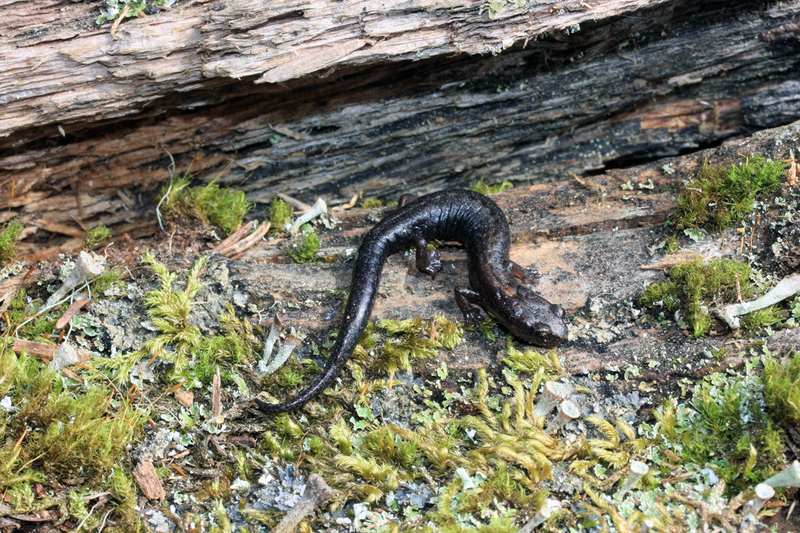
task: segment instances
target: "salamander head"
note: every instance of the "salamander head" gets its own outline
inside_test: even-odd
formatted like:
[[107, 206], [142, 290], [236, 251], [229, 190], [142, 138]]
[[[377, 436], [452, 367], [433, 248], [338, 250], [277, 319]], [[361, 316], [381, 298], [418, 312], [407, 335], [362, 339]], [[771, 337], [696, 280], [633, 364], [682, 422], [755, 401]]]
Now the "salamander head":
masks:
[[511, 332], [520, 339], [532, 344], [545, 347], [556, 347], [567, 339], [568, 333], [564, 318], [564, 311], [562, 307], [551, 303], [529, 289], [521, 285], [517, 288], [515, 297], [512, 297], [502, 321]]

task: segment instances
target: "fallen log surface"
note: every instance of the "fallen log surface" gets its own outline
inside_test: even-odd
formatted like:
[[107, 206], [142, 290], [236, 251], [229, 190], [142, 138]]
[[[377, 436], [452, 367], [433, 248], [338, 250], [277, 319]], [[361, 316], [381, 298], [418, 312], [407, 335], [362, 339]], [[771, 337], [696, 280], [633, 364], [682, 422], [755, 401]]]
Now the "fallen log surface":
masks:
[[[726, 142], [721, 147], [623, 170], [615, 170], [588, 179], [536, 185], [499, 194], [494, 197], [510, 219], [512, 234], [512, 259], [524, 266], [535, 265], [543, 275], [536, 289], [549, 300], [564, 306], [570, 319], [570, 341], [558, 350], [568, 372], [576, 374], [619, 372], [638, 367], [639, 378], [631, 383], [653, 383], [674, 376], [697, 376], [724, 365], [742, 364], [739, 355], [758, 340], [717, 325], [715, 335], [696, 338], [676, 328], [673, 321], [642, 320], [647, 313], [637, 301], [646, 285], [665, 278], [665, 265], [681, 257], [700, 257], [706, 260], [722, 256], [753, 260], [763, 265], [764, 273], [778, 279], [789, 271], [772, 246], [777, 236], [770, 228], [769, 216], [754, 215], [737, 230], [696, 242], [680, 237], [681, 251], [668, 256], [659, 245], [672, 232], [663, 225], [674, 210], [677, 190], [705, 164], [731, 164], [755, 153], [782, 160], [800, 147], [800, 122], [789, 126], [765, 131], [746, 139]], [[362, 236], [380, 217], [380, 210], [354, 209], [338, 213], [341, 223], [331, 230], [320, 229], [321, 255], [329, 262], [314, 264], [289, 264], [286, 252], [294, 240], [276, 237], [246, 251], [239, 262], [214, 255], [204, 278], [210, 285], [199, 294], [198, 320], [210, 329], [227, 301], [232, 301], [255, 322], [263, 322], [277, 313], [286, 326], [311, 336], [298, 350], [298, 357], [312, 357], [310, 343], [323, 344], [338, 325], [338, 313], [350, 280], [353, 254]], [[460, 247], [442, 243], [444, 269], [433, 282], [414, 268], [412, 254], [396, 254], [387, 261], [373, 315], [373, 319], [444, 316], [457, 321], [463, 320], [453, 299], [453, 288], [467, 284], [466, 259]], [[478, 333], [468, 333], [466, 342], [453, 351], [443, 353], [442, 358], [455, 373], [485, 366], [499, 369], [504, 347], [503, 332], [498, 329], [498, 340], [490, 344]], [[133, 348], [143, 339], [136, 334], [152, 335], [141, 327], [141, 297], [124, 306], [93, 305], [113, 339], [123, 343], [116, 349]], [[785, 329], [765, 339], [769, 349], [782, 354], [798, 345], [800, 330]], [[724, 348], [730, 356], [720, 363], [709, 355]]]

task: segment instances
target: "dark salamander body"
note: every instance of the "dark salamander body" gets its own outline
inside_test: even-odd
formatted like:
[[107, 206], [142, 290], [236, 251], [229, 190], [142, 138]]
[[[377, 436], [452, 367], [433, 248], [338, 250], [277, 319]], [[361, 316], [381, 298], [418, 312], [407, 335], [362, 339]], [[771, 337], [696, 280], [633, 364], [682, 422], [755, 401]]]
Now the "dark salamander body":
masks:
[[441, 268], [437, 251], [428, 251], [427, 240], [458, 241], [466, 247], [471, 288], [455, 288], [455, 298], [468, 323], [480, 323], [480, 313], [473, 305], [480, 305], [517, 337], [532, 344], [548, 347], [556, 346], [566, 339], [567, 331], [561, 307], [550, 303], [519, 282], [535, 283], [540, 275], [511, 261], [509, 257], [510, 235], [508, 223], [501, 209], [489, 197], [467, 190], [447, 190], [420, 197], [403, 197], [397, 210], [389, 214], [367, 233], [357, 253], [351, 286], [338, 336], [326, 365], [310, 386], [286, 403], [272, 404], [256, 399], [259, 409], [268, 412], [283, 412], [298, 408], [316, 397], [335, 380], [356, 346], [370, 318], [384, 263], [388, 256], [412, 246], [416, 248], [417, 268], [433, 277]]

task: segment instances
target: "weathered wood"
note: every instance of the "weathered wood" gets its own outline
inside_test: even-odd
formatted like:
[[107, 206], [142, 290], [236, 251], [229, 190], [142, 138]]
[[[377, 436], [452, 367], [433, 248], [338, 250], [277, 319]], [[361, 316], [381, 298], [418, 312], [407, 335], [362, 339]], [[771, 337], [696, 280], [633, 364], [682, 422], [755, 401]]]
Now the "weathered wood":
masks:
[[[694, 7], [694, 2], [675, 0], [622, 18], [583, 23], [579, 33], [561, 34], [510, 49], [496, 57], [438, 56], [422, 61], [368, 66], [348, 62], [325, 78], [310, 77], [281, 83], [254, 84], [250, 79], [220, 87], [220, 77], [177, 86], [185, 77], [158, 75], [158, 79], [131, 78], [119, 83], [137, 88], [131, 102], [141, 113], [113, 125], [103, 122], [82, 122], [55, 146], [55, 140], [24, 141], [39, 138], [43, 130], [24, 130], [7, 138], [0, 156], [0, 168], [10, 169], [0, 176], [0, 221], [20, 214], [30, 237], [49, 240], [46, 253], [64, 249], [52, 235], [36, 230], [34, 220], [46, 220], [43, 226], [76, 233], [81, 225], [136, 223], [153, 217], [149, 195], [169, 176], [167, 150], [176, 158], [178, 171], [190, 168], [208, 179], [221, 175], [222, 182], [246, 189], [249, 199], [263, 203], [282, 190], [309, 200], [319, 194], [334, 202], [358, 190], [388, 198], [406, 190], [425, 191], [485, 179], [490, 182], [505, 179], [526, 183], [583, 175], [649, 158], [675, 154], [749, 131], [788, 122], [800, 116], [796, 74], [800, 60], [797, 25], [791, 20], [800, 12], [800, 1], [776, 3], [727, 2]], [[145, 62], [126, 63], [130, 57], [146, 57], [145, 52], [114, 48], [115, 65], [145, 70]], [[178, 11], [152, 19], [125, 22], [119, 30], [135, 32], [179, 15]], [[167, 88], [173, 91], [157, 101], [137, 99]], [[266, 27], [305, 21], [291, 17], [266, 23]], [[106, 105], [94, 103], [101, 118]], [[157, 54], [150, 54], [154, 64], [161, 64]]]
[[483, 0], [385, 3], [372, 1], [332, 2], [317, 0], [278, 0], [267, 3], [250, 0], [230, 0], [223, 3], [203, 0], [181, 3], [169, 11], [124, 22], [113, 35], [109, 30], [112, 24], [97, 27], [98, 5], [57, 0], [1, 1], [0, 34], [8, 36], [0, 48], [0, 68], [6, 79], [0, 86], [0, 101], [5, 109], [0, 121], [0, 138], [31, 128], [94, 122], [141, 112], [171, 92], [191, 92], [199, 87], [216, 88], [248, 77], [258, 83], [285, 82], [330, 69], [406, 60], [421, 60], [460, 53], [483, 54], [498, 51], [546, 32], [578, 27], [588, 21], [604, 19], [657, 4], [660, 0], [592, 0], [565, 2], [544, 1], [518, 7], [509, 3], [491, 17]]

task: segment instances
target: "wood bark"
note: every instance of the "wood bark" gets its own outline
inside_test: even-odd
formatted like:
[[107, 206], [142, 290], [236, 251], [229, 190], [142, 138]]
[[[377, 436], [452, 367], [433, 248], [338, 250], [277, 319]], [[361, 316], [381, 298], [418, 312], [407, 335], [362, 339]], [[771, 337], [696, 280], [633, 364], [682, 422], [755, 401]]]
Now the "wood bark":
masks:
[[[114, 35], [92, 25], [94, 14], [87, 4], [36, 2], [42, 12], [34, 19], [21, 3], [7, 3], [10, 16], [2, 18], [13, 38], [0, 53], [7, 76], [0, 88], [5, 139], [0, 143], [0, 222], [20, 215], [38, 258], [79, 246], [78, 232], [98, 222], [117, 225], [116, 231], [154, 232], [152, 195], [170, 175], [168, 153], [176, 160], [176, 172], [187, 171], [245, 189], [250, 199], [263, 204], [281, 190], [308, 200], [323, 194], [334, 205], [357, 191], [389, 199], [409, 190], [418, 191], [507, 179], [521, 183], [560, 179], [697, 149], [751, 131], [790, 122], [800, 116], [798, 0], [786, 2], [574, 2], [537, 2], [518, 9], [509, 4], [491, 19], [478, 2], [462, 7], [442, 3], [402, 4], [386, 12], [368, 3], [320, 8], [312, 3], [279, 3], [263, 11], [242, 0], [220, 5], [197, 1], [158, 15], [125, 21]], [[40, 17], [50, 15], [62, 8], [61, 22], [43, 30]], [[498, 49], [512, 42], [518, 43], [497, 55], [467, 55]], [[73, 238], [42, 253], [42, 245], [58, 245], [57, 233]], [[345, 44], [365, 41], [357, 50]]]

